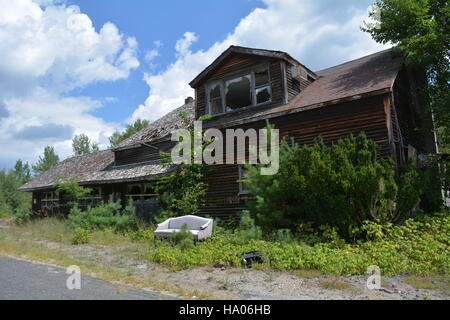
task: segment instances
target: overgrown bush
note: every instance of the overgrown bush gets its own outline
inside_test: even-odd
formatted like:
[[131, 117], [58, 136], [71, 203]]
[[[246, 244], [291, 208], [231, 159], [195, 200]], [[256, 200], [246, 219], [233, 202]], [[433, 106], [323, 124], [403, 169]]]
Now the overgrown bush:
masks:
[[276, 175], [268, 176], [260, 175], [260, 166], [248, 166], [249, 176], [247, 183], [256, 200], [249, 203], [252, 212], [256, 214], [256, 221], [264, 230], [291, 229], [300, 224], [311, 221], [315, 226], [328, 225], [336, 228], [340, 235], [348, 237], [350, 228], [362, 225], [364, 221], [398, 222], [408, 217], [419, 202], [420, 192], [418, 174], [412, 166], [405, 166], [401, 176], [397, 179], [392, 160], [380, 159], [376, 144], [361, 133], [358, 137], [350, 136], [328, 147], [320, 137], [313, 146], [300, 146], [292, 141], [283, 141], [280, 150], [280, 170]]
[[[189, 122], [185, 113], [179, 114], [184, 120], [185, 124], [190, 135], [191, 144], [187, 147], [190, 149], [189, 156], [190, 163], [184, 164], [175, 164], [172, 162], [171, 153], [162, 152], [161, 156], [165, 167], [172, 169], [172, 172], [158, 181], [156, 188], [157, 198], [161, 208], [158, 217], [155, 219], [159, 222], [168, 219], [166, 218], [188, 215], [197, 213], [200, 208], [204, 205], [204, 199], [207, 189], [207, 185], [203, 179], [207, 167], [203, 164], [195, 164], [195, 156], [197, 151], [194, 145], [194, 128]], [[208, 120], [211, 116], [207, 115], [200, 118], [198, 121]], [[203, 142], [202, 151], [211, 141]]]
[[81, 228], [76, 228], [73, 232], [72, 241], [71, 239], [72, 244], [76, 245], [87, 244], [89, 241], [90, 236], [90, 232], [88, 230]]
[[247, 243], [253, 240], [257, 240], [262, 238], [262, 232], [260, 227], [256, 226], [255, 221], [251, 216], [249, 210], [243, 210], [240, 217], [240, 223], [238, 228], [233, 232], [236, 236], [237, 241], [243, 243]]
[[56, 186], [56, 190], [60, 196], [60, 201], [65, 203], [69, 211], [77, 206], [79, 202], [82, 198], [88, 196], [92, 189], [80, 186], [77, 181], [77, 178], [67, 179], [62, 176], [56, 176], [64, 181]]
[[194, 246], [194, 242], [192, 233], [189, 230], [187, 224], [183, 224], [180, 230], [180, 231], [174, 233], [171, 239], [172, 239], [173, 243], [177, 245], [181, 250], [181, 251], [185, 251], [193, 248]]
[[20, 174], [14, 170], [7, 172], [0, 170], [0, 216], [2, 215], [11, 214], [17, 216], [21, 221], [25, 221], [24, 217], [30, 215], [31, 207], [31, 194], [17, 191], [18, 188], [28, 180], [20, 176]]
[[128, 233], [128, 235], [132, 240], [137, 241], [148, 241], [152, 242], [154, 239], [154, 232], [155, 228], [140, 228], [136, 231], [132, 231]]
[[441, 210], [443, 206], [443, 202], [442, 191], [444, 190], [448, 192], [450, 191], [450, 158], [445, 158], [439, 155], [435, 155], [429, 158], [420, 166], [421, 180], [420, 184], [423, 191], [421, 199], [421, 208], [427, 212], [436, 212]]
[[67, 220], [68, 225], [73, 229], [80, 228], [87, 230], [101, 230], [112, 229], [118, 232], [125, 232], [139, 229], [138, 228], [138, 220], [136, 216], [134, 207], [128, 205], [122, 212], [120, 202], [110, 202], [110, 203], [96, 207], [83, 211], [76, 207], [71, 210]]
[[448, 274], [450, 270], [450, 240], [448, 236], [450, 232], [450, 217], [447, 213], [430, 216], [423, 216], [416, 220], [407, 220], [403, 225], [383, 224], [372, 222], [364, 222], [359, 230], [352, 230], [360, 233], [359, 238], [363, 239], [354, 244], [347, 244], [332, 228], [324, 227], [325, 234], [329, 237], [328, 241], [309, 245], [303, 244], [299, 241], [289, 242], [257, 240], [242, 243], [236, 233], [219, 233], [208, 239], [198, 243], [190, 249], [184, 250], [167, 242], [161, 242], [157, 245], [150, 248], [148, 258], [170, 268], [177, 270], [221, 263], [229, 266], [240, 267], [242, 254], [252, 251], [260, 251], [271, 269], [288, 271], [299, 270], [319, 270], [332, 275], [366, 274], [368, 266], [375, 265], [380, 266], [383, 277], [400, 274], [432, 274], [437, 273]]

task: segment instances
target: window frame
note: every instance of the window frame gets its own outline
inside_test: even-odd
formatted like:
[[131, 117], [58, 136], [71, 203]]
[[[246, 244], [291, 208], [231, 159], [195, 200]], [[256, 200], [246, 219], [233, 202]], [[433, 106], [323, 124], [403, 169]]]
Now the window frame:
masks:
[[244, 171], [245, 173], [244, 166], [245, 165], [239, 165], [238, 168], [239, 173], [238, 174], [239, 179], [237, 181], [239, 184], [239, 195], [248, 195], [252, 193], [248, 190], [244, 189], [244, 186], [245, 180], [248, 180], [248, 177], [244, 177]]
[[[206, 109], [207, 113], [213, 117], [249, 109], [260, 106], [266, 105], [272, 103], [273, 99], [273, 93], [271, 73], [270, 67], [272, 63], [266, 62], [234, 73], [229, 74], [221, 79], [208, 82], [205, 84], [206, 98]], [[226, 111], [225, 82], [238, 78], [248, 76], [246, 75], [250, 75], [251, 81], [250, 85], [252, 98], [252, 104], [246, 107], [241, 108], [229, 111]], [[211, 102], [210, 95], [210, 88], [218, 85], [220, 86], [220, 90], [222, 105], [222, 112], [214, 114], [212, 114]], [[256, 86], [255, 70], [256, 71], [265, 67], [267, 67], [268, 77], [268, 83], [264, 85]], [[270, 99], [267, 101], [261, 103], [257, 103], [256, 90], [265, 87], [269, 87]]]

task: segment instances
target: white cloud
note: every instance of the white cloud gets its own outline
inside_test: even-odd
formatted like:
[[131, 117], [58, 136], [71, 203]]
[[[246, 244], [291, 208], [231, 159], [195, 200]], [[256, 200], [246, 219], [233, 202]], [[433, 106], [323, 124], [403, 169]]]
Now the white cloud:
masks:
[[149, 51], [145, 54], [145, 59], [147, 63], [151, 64], [156, 57], [159, 56], [159, 53], [157, 49], [153, 49]]
[[175, 46], [176, 54], [177, 58], [181, 58], [185, 56], [189, 53], [190, 46], [198, 40], [198, 36], [195, 33], [191, 32], [186, 32], [182, 38], [178, 40], [177, 41]]
[[162, 72], [158, 74], [145, 74], [144, 78], [150, 89], [149, 95], [144, 104], [140, 105], [129, 120], [131, 122], [138, 118], [154, 120], [181, 105], [185, 97], [193, 95], [193, 91], [188, 84], [195, 76], [231, 45], [237, 45], [286, 51], [301, 62], [315, 70], [331, 66], [381, 50], [386, 47], [374, 42], [369, 35], [360, 31], [360, 27], [367, 16], [367, 10], [370, 3], [359, 0], [349, 0], [344, 3], [320, 0], [264, 0], [267, 8], [258, 8], [252, 11], [247, 17], [243, 18], [233, 31], [223, 40], [216, 43], [208, 49], [192, 52], [191, 45], [201, 36], [191, 32], [187, 32], [176, 42], [176, 60]]
[[[114, 24], [107, 22], [97, 31], [88, 15], [81, 12], [78, 6], [67, 6], [64, 0], [0, 0], [0, 69], [0, 103], [3, 117], [0, 124], [0, 166], [11, 165], [11, 162], [19, 158], [30, 161], [35, 161], [45, 145], [51, 140], [63, 159], [71, 154], [71, 142], [68, 133], [78, 134], [84, 133], [105, 147], [107, 143], [107, 138], [118, 125], [113, 123], [108, 123], [90, 114], [95, 109], [101, 107], [101, 103], [88, 97], [75, 97], [70, 95], [70, 91], [100, 81], [113, 81], [127, 78], [132, 70], [140, 66], [137, 57], [138, 44], [136, 38], [123, 36]], [[33, 142], [21, 139], [35, 130], [39, 131]]]
[[153, 62], [155, 58], [156, 58], [160, 55], [159, 50], [163, 45], [163, 43], [159, 40], [153, 42], [154, 46], [154, 48], [146, 52], [145, 56], [145, 60], [151, 68], [154, 68], [156, 66]]
[[[102, 149], [108, 146], [108, 138], [119, 125], [114, 123], [108, 123], [88, 113], [100, 107], [102, 103], [87, 97], [62, 97], [56, 94], [50, 93], [46, 90], [37, 87], [29, 96], [9, 99], [5, 102], [10, 116], [2, 121], [0, 128], [0, 145], [3, 150], [8, 150], [7, 154], [2, 152], [0, 159], [3, 165], [21, 158], [27, 161], [34, 162], [42, 152], [45, 145], [54, 145], [55, 149], [62, 159], [72, 155], [71, 141], [72, 135], [84, 133], [93, 140], [99, 142]], [[33, 140], [23, 134], [25, 132], [30, 132], [36, 130], [36, 136]], [[39, 137], [42, 133], [36, 129], [47, 128], [48, 135]], [[64, 128], [63, 132], [57, 130], [50, 135], [48, 128]], [[66, 134], [70, 130], [71, 136]]]

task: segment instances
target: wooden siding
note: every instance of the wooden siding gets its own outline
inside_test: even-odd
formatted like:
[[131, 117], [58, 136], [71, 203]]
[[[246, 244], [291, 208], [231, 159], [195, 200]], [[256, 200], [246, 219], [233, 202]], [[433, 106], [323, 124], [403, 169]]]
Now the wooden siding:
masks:
[[280, 60], [269, 60], [266, 58], [262, 58], [246, 55], [233, 55], [224, 61], [222, 65], [215, 70], [203, 83], [196, 88], [195, 97], [196, 95], [196, 117], [197, 119], [207, 113], [207, 97], [205, 89], [205, 83], [212, 81], [222, 80], [225, 77], [235, 74], [237, 75], [241, 72], [250, 71], [254, 68], [264, 63], [268, 63], [270, 67], [269, 69], [271, 86], [272, 86], [272, 100], [271, 105], [278, 105], [284, 102], [285, 91], [284, 84], [284, 78], [281, 65], [282, 61]]
[[299, 82], [297, 79], [292, 78], [292, 65], [287, 63], [286, 68], [286, 81], [287, 85], [288, 101], [290, 101], [310, 84], [311, 84], [311, 81], [301, 78]]
[[[388, 97], [387, 95], [368, 98], [343, 104], [297, 113], [273, 119], [269, 122], [280, 130], [280, 137], [293, 137], [299, 144], [313, 144], [315, 139], [320, 135], [329, 144], [351, 134], [357, 135], [363, 132], [380, 146], [380, 156], [385, 157], [392, 156], [389, 140], [386, 111], [383, 104]], [[246, 208], [245, 202], [252, 197], [239, 194], [239, 170], [237, 165], [218, 165], [213, 167], [205, 179], [209, 186], [206, 200], [208, 205], [201, 210], [200, 214], [216, 217], [229, 218]], [[248, 124], [241, 128], [245, 130], [249, 128], [259, 129], [265, 127], [265, 122], [261, 121], [256, 123]]]
[[167, 151], [171, 149], [175, 144], [175, 143], [171, 141], [167, 141], [157, 144], [153, 145], [159, 149], [156, 149], [146, 146], [118, 151], [115, 152], [115, 165], [118, 166], [139, 163], [156, 160], [160, 159], [160, 151]]
[[[382, 95], [340, 104], [291, 114], [271, 119], [270, 123], [280, 130], [281, 137], [291, 137], [301, 144], [312, 144], [319, 135], [323, 137], [326, 143], [331, 143], [352, 133], [356, 135], [363, 132], [380, 146], [380, 155], [384, 157], [392, 156], [388, 127], [390, 117], [386, 114], [392, 111], [386, 107], [386, 101], [390, 102], [389, 95]], [[226, 219], [236, 215], [246, 207], [246, 202], [251, 196], [239, 193], [239, 165], [218, 165], [209, 167], [208, 172], [205, 176], [205, 182], [209, 185], [205, 199], [207, 204], [198, 214], [202, 215]], [[118, 184], [102, 185], [103, 200], [107, 201], [111, 195], [115, 195], [116, 199], [120, 199], [125, 206], [127, 202], [126, 194], [127, 184]], [[134, 162], [138, 159], [144, 160], [156, 157], [159, 153], [149, 147], [133, 149], [135, 153], [128, 158], [125, 153], [121, 154], [124, 162]], [[250, 128], [260, 129], [265, 126], [265, 121], [253, 122], [239, 128], [246, 130]], [[34, 196], [38, 201], [40, 193], [36, 192]], [[33, 208], [37, 208], [39, 200]]]

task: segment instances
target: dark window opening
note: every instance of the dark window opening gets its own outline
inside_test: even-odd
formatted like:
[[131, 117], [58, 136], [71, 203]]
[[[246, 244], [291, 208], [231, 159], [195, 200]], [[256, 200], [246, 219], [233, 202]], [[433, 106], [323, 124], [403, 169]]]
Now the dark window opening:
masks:
[[133, 185], [129, 187], [131, 188], [130, 189], [129, 194], [132, 195], [138, 195], [142, 194], [141, 187], [140, 185]]
[[213, 115], [219, 114], [265, 103], [271, 102], [272, 98], [272, 90], [270, 82], [270, 76], [268, 66], [257, 69], [248, 74], [232, 79], [213, 84], [207, 87], [207, 97], [209, 108], [209, 113]]
[[255, 72], [255, 87], [257, 87], [264, 86], [269, 84], [269, 76], [268, 69], [262, 69]]
[[235, 110], [246, 107], [252, 105], [251, 82], [251, 78], [249, 74], [245, 76], [241, 77], [231, 80], [230, 80], [225, 83], [226, 87], [226, 103], [227, 111]]
[[257, 104], [268, 102], [271, 100], [270, 87], [265, 87], [256, 89], [256, 96]]

